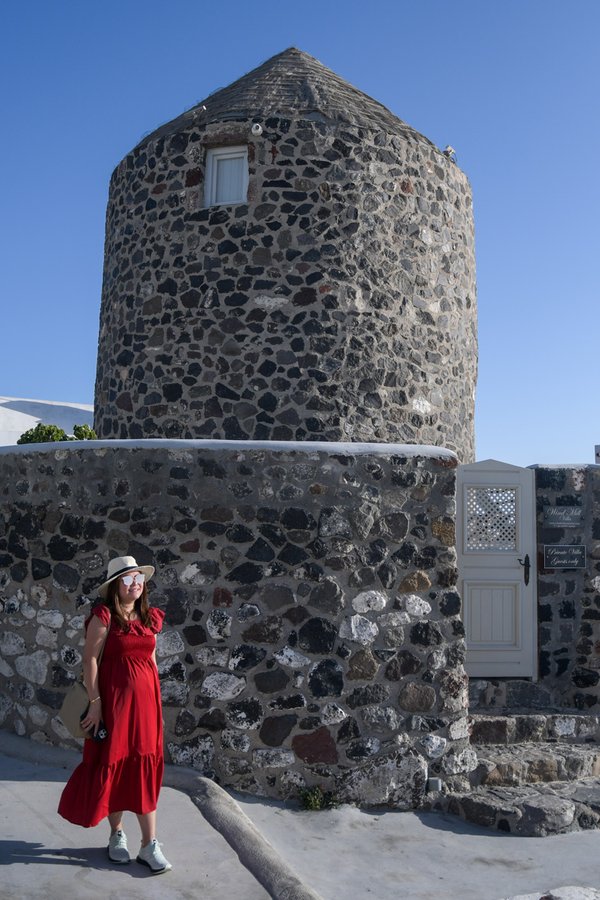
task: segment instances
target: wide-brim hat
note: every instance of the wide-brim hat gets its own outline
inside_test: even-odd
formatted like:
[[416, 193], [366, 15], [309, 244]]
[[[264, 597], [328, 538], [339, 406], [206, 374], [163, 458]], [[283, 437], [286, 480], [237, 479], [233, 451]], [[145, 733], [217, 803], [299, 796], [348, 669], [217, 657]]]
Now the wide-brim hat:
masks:
[[152, 577], [155, 571], [154, 566], [148, 566], [138, 565], [134, 557], [131, 556], [115, 557], [109, 561], [107, 571], [107, 580], [98, 588], [98, 592], [101, 597], [105, 597], [110, 583], [130, 571], [138, 571], [143, 573], [147, 579]]

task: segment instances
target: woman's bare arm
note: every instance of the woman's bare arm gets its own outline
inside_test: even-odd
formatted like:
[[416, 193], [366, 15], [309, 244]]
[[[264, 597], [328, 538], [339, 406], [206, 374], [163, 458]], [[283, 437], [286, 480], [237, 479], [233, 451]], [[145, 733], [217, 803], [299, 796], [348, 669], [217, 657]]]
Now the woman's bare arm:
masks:
[[83, 655], [83, 661], [84, 681], [90, 702], [86, 717], [82, 722], [83, 728], [91, 728], [95, 734], [101, 720], [102, 706], [99, 689], [98, 676], [98, 656], [103, 646], [108, 630], [97, 616], [93, 616], [88, 626]]

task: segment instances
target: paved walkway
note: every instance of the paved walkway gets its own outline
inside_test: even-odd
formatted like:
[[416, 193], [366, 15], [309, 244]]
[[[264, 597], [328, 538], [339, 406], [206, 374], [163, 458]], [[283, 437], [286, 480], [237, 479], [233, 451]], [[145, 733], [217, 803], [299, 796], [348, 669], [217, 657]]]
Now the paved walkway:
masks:
[[[239, 900], [334, 900], [356, 898], [427, 900], [541, 900], [600, 900], [600, 832], [582, 832], [546, 838], [519, 838], [471, 826], [436, 813], [364, 812], [351, 807], [320, 813], [301, 812], [283, 804], [230, 794], [192, 771], [168, 766], [159, 809], [160, 838], [174, 871], [155, 877], [136, 862], [115, 868], [106, 857], [107, 830], [105, 823], [87, 831], [62, 820], [55, 812], [62, 787], [79, 755], [0, 732], [0, 898], [60, 900], [67, 896], [111, 900], [190, 900], [196, 898]], [[131, 850], [136, 846], [138, 831], [134, 816], [127, 813], [126, 824]]]

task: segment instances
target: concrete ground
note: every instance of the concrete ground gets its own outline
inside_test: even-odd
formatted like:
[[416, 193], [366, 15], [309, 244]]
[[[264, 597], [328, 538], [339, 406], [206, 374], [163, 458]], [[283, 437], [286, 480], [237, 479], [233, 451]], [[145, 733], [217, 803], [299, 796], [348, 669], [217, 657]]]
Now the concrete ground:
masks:
[[[107, 829], [104, 823], [90, 830], [69, 824], [55, 813], [63, 784], [78, 761], [78, 754], [39, 744], [0, 731], [0, 898], [60, 900], [67, 896], [128, 900], [187, 900], [193, 898], [240, 900], [333, 900], [372, 897], [378, 900], [438, 900], [600, 900], [600, 831], [590, 831], [545, 838], [520, 838], [479, 828], [436, 813], [366, 812], [347, 806], [336, 810], [308, 813], [280, 803], [250, 798], [225, 791], [191, 770], [167, 767], [159, 808], [159, 838], [174, 870], [156, 877], [134, 861], [127, 866], [113, 866], [106, 857]], [[134, 816], [127, 813], [125, 823], [131, 851], [136, 849], [139, 834]]]

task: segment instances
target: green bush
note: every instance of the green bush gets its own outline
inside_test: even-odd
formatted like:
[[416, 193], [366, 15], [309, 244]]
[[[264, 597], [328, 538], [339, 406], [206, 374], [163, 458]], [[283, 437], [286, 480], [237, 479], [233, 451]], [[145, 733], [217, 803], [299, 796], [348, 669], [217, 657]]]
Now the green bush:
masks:
[[83, 440], [97, 440], [97, 435], [93, 428], [86, 424], [81, 425], [75, 425], [73, 431], [73, 438], [68, 439]]
[[34, 428], [30, 429], [22, 434], [17, 441], [17, 444], [24, 444], [79, 440], [96, 440], [97, 436], [93, 429], [87, 424], [74, 426], [74, 433], [71, 437], [61, 428], [53, 424], [44, 424], [40, 422]]
[[47, 442], [66, 441], [68, 439], [66, 433], [62, 428], [52, 424], [44, 424], [40, 422], [33, 428], [23, 433], [17, 441], [17, 444], [44, 443]]
[[324, 791], [318, 786], [303, 790], [300, 796], [300, 804], [303, 810], [315, 811], [335, 808], [338, 804], [333, 792], [328, 791]]

